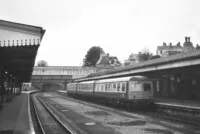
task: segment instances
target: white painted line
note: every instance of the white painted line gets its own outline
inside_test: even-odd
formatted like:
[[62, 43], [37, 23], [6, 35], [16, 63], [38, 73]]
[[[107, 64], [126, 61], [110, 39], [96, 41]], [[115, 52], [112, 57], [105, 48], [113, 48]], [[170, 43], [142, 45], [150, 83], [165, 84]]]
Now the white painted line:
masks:
[[93, 122], [88, 122], [90, 123], [86, 123], [84, 124], [88, 126], [95, 125], [95, 123]]
[[61, 111], [65, 112], [66, 111], [70, 111], [68, 110], [61, 110]]
[[35, 130], [33, 124], [33, 122], [30, 110], [30, 97], [31, 97], [29, 93], [28, 95], [28, 115], [29, 119], [27, 120], [29, 120], [29, 124], [31, 131], [31, 133], [35, 134]]

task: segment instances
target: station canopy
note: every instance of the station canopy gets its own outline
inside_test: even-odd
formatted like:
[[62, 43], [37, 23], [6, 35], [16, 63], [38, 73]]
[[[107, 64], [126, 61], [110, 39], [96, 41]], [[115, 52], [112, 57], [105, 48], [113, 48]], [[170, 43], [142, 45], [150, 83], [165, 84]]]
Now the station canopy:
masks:
[[32, 74], [33, 69], [35, 62], [36, 55], [45, 31], [42, 27], [34, 26], [23, 24], [1, 20], [0, 21], [0, 71], [2, 70], [10, 76], [17, 79], [20, 83], [23, 82], [29, 82]]
[[143, 62], [137, 64], [120, 67], [108, 70], [103, 72], [99, 72], [91, 74], [86, 77], [75, 80], [77, 81], [90, 80], [107, 78], [111, 78], [123, 76], [129, 76], [142, 73], [149, 72], [167, 70], [172, 69], [183, 68], [187, 67], [198, 66], [199, 68], [200, 62], [200, 50], [195, 50], [195, 51], [183, 53], [178, 54], [169, 56], [167, 57], [163, 57], [155, 59], [150, 60]]

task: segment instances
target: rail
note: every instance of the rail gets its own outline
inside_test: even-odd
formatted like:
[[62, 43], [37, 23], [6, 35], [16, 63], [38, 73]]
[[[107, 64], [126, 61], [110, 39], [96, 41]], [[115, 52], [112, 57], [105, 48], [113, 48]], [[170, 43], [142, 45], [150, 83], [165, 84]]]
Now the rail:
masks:
[[[63, 133], [72, 134], [76, 134], [76, 132], [64, 124], [56, 114], [56, 113], [53, 112], [39, 97], [35, 94], [30, 97], [32, 97], [31, 99], [33, 106], [34, 111], [36, 116], [36, 119], [38, 123], [40, 130], [40, 132], [37, 131], [36, 134], [38, 133], [47, 134], [54, 133], [56, 131], [57, 131], [56, 133]], [[49, 123], [47, 122], [50, 121]]]

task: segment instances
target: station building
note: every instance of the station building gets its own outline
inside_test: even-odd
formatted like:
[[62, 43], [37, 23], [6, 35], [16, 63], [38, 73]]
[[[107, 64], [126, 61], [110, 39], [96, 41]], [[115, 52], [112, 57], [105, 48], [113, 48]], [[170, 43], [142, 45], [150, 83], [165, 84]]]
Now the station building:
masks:
[[0, 20], [0, 74], [0, 106], [6, 100], [11, 100], [14, 92], [16, 88], [17, 89], [20, 90], [23, 82], [30, 82], [30, 80], [32, 73], [38, 49], [42, 40], [45, 30], [41, 27], [29, 25], [18, 23], [2, 20]]
[[191, 43], [190, 37], [185, 37], [185, 40], [182, 46], [181, 47], [181, 43], [179, 41], [176, 45], [172, 45], [172, 43], [168, 43], [170, 44], [168, 45], [164, 42], [162, 46], [158, 46], [156, 52], [156, 54], [162, 57], [166, 57], [167, 56], [176, 54], [181, 53], [194, 51], [200, 49], [200, 47], [197, 43], [195, 48], [192, 42]]
[[[165, 60], [167, 60], [168, 64], [164, 65], [160, 68], [153, 72], [149, 72], [149, 76], [154, 79], [154, 98], [162, 99], [160, 98], [169, 99], [190, 100], [200, 100], [200, 62], [199, 64], [200, 56], [200, 51], [194, 51], [196, 52], [186, 53], [171, 56]], [[157, 65], [162, 64], [161, 60]]]

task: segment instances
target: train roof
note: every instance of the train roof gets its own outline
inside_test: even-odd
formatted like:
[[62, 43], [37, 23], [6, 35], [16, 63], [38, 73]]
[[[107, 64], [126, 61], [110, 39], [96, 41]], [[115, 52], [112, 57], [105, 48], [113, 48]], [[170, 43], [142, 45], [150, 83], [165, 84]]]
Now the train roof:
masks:
[[127, 76], [127, 77], [113, 78], [109, 79], [97, 80], [96, 83], [111, 82], [128, 81], [135, 81], [133, 80], [137, 81], [150, 80], [148, 77], [142, 76]]
[[77, 84], [79, 82], [70, 82], [67, 84]]
[[79, 83], [84, 84], [94, 83], [96, 81], [83, 81]]

